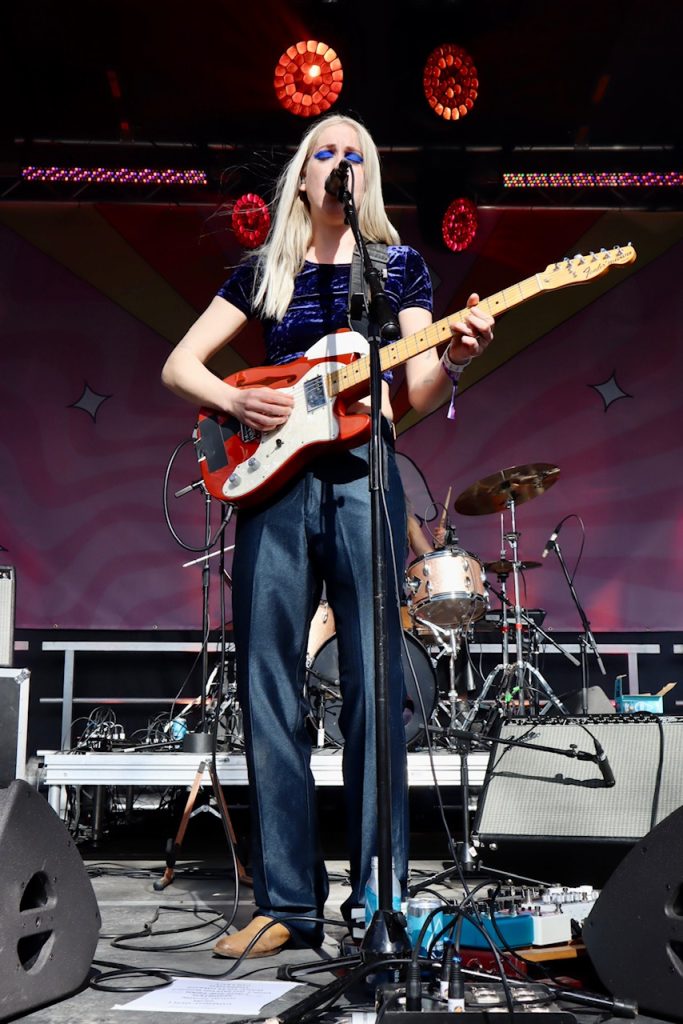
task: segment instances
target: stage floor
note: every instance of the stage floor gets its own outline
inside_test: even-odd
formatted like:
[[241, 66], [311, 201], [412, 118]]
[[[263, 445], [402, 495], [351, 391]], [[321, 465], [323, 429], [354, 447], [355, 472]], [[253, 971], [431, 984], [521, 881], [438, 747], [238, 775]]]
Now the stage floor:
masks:
[[[326, 927], [326, 940], [320, 951], [289, 950], [270, 958], [245, 962], [233, 971], [233, 962], [213, 956], [211, 948], [221, 926], [230, 915], [234, 904], [233, 874], [224, 857], [206, 859], [179, 860], [174, 881], [162, 894], [152, 888], [164, 870], [163, 859], [109, 858], [106, 842], [98, 852], [82, 850], [101, 912], [102, 928], [93, 970], [106, 971], [121, 967], [191, 972], [211, 987], [215, 981], [238, 978], [253, 981], [275, 981], [279, 967], [339, 957], [339, 942], [346, 933], [338, 908], [348, 893], [344, 861], [327, 861], [332, 886], [325, 914], [334, 922]], [[302, 983], [269, 1005], [265, 1013], [235, 1017], [218, 1008], [216, 1012], [147, 1011], [126, 1009], [141, 993], [123, 991], [129, 985], [138, 985], [143, 991], [146, 981], [140, 977], [131, 980], [118, 980], [119, 992], [97, 991], [89, 987], [61, 1001], [18, 1017], [28, 1024], [147, 1024], [152, 1018], [167, 1024], [187, 1024], [192, 1020], [206, 1024], [225, 1024], [236, 1019], [262, 1020], [296, 1003], [313, 990]], [[579, 977], [591, 965], [581, 958], [546, 964], [549, 973]], [[411, 865], [411, 883], [443, 869], [442, 860], [415, 860]], [[236, 920], [238, 927], [251, 919], [253, 908], [251, 889], [241, 885]], [[111, 947], [114, 937], [143, 932], [149, 922], [154, 922], [152, 936], [128, 940], [143, 948], [139, 951]], [[158, 934], [165, 930], [186, 927], [197, 922], [197, 914], [210, 918], [225, 915], [217, 924], [181, 934]], [[341, 1005], [338, 1014], [326, 1016], [325, 1021], [351, 1021], [350, 1009]], [[588, 1014], [566, 1005], [581, 1024], [595, 1021], [595, 1012]], [[459, 884], [449, 883], [440, 889], [452, 900], [460, 894]], [[370, 1024], [375, 1015], [353, 1017], [354, 1024]], [[207, 940], [189, 949], [172, 949], [182, 942], [194, 942]], [[331, 974], [315, 975], [315, 984], [331, 980]], [[118, 854], [126, 836], [119, 835], [119, 848], [111, 847], [112, 854]], [[641, 1024], [652, 1022], [655, 1018], [639, 1016]]]

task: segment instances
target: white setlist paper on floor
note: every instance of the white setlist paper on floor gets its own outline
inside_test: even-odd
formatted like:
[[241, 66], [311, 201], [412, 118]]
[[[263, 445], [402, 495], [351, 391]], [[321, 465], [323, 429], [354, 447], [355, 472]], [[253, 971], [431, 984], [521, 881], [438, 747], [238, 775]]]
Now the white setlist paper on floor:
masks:
[[247, 1015], [258, 1015], [262, 1007], [279, 998], [296, 986], [294, 982], [225, 980], [174, 978], [171, 985], [150, 991], [128, 1003], [115, 1005], [114, 1009], [125, 1010], [163, 1012], [216, 1013]]

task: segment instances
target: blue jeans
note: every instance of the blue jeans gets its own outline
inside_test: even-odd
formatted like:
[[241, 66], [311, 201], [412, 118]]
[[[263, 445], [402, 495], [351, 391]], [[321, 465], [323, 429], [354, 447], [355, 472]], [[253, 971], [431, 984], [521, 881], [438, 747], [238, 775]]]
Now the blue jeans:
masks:
[[[314, 779], [310, 770], [311, 739], [306, 723], [308, 707], [304, 697], [308, 629], [325, 583], [337, 630], [342, 708], [338, 724], [344, 736], [343, 769], [349, 845], [351, 892], [342, 909], [346, 916], [364, 901], [364, 888], [377, 847], [374, 633], [370, 495], [368, 487], [368, 445], [346, 452], [333, 452], [316, 460], [269, 503], [239, 512], [233, 573], [233, 622], [236, 642], [238, 695], [244, 716], [251, 803], [254, 898], [260, 913], [277, 918], [298, 915], [321, 917], [329, 889], [318, 833]], [[401, 657], [401, 629], [390, 545], [385, 543], [387, 570], [387, 647], [389, 686], [393, 858], [397, 876], [405, 889], [408, 863], [407, 764], [402, 714], [404, 685]], [[383, 447], [388, 486], [386, 496], [399, 581], [402, 577], [406, 531], [405, 500], [387, 423], [383, 425]], [[322, 941], [323, 929], [319, 923], [302, 921], [289, 924], [294, 938], [315, 946]]]

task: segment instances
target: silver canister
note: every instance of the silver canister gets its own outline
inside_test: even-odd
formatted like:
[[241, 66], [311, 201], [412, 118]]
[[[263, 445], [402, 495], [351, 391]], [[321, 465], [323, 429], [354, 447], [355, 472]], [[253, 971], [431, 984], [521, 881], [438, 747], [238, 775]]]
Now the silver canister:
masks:
[[[413, 949], [415, 948], [426, 919], [432, 912], [437, 911], [431, 918], [420, 943], [419, 955], [441, 957], [443, 950], [443, 935], [440, 934], [446, 922], [443, 911], [445, 906], [442, 900], [432, 894], [422, 894], [410, 898], [407, 905], [407, 933]], [[440, 937], [434, 942], [436, 935]]]

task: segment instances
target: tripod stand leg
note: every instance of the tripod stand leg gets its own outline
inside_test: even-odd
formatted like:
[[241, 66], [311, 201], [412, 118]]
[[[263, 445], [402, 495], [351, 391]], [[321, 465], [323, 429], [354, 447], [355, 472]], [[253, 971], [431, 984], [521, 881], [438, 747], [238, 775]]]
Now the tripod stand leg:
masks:
[[193, 810], [206, 766], [205, 761], [200, 761], [190, 791], [175, 840], [169, 839], [166, 850], [166, 868], [161, 879], [153, 883], [154, 891], [162, 891], [173, 882], [175, 865], [178, 853], [182, 844], [189, 820]]
[[547, 682], [538, 670], [536, 670], [533, 666], [529, 666], [529, 670], [537, 679], [542, 689], [548, 698], [548, 702], [544, 708], [540, 712], [541, 716], [547, 713], [552, 705], [565, 716], [569, 716], [569, 711], [554, 693]]
[[220, 802], [225, 822], [226, 822], [231, 843], [235, 852], [235, 860], [237, 867], [239, 881], [248, 886], [251, 887], [253, 883], [251, 878], [247, 873], [236, 852], [237, 841], [226, 801], [221, 787], [216, 776], [212, 764], [209, 768], [213, 787], [216, 797]]
[[480, 694], [474, 702], [464, 718], [462, 728], [468, 730], [475, 720], [481, 705], [486, 698], [492, 686], [497, 675], [501, 672], [505, 672], [506, 666], [503, 664], [498, 664], [491, 672], [485, 681]]

